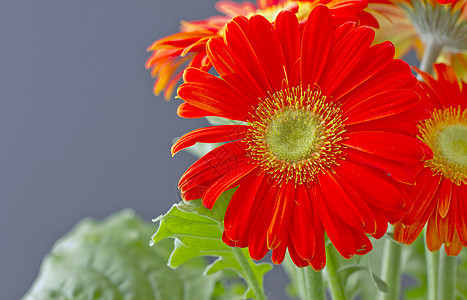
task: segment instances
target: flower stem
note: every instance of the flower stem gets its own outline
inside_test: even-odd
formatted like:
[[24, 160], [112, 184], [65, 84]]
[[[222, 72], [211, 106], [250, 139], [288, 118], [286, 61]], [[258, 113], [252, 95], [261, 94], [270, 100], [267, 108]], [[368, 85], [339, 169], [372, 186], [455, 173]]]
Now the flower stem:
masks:
[[264, 291], [262, 287], [256, 279], [253, 271], [248, 260], [249, 258], [246, 257], [243, 252], [241, 248], [232, 247], [231, 249], [236, 259], [239, 263], [245, 275], [245, 278], [244, 278], [248, 285], [252, 290], [255, 295], [255, 298], [261, 300], [265, 300], [266, 298]]
[[324, 300], [326, 299], [325, 294], [322, 276], [322, 273], [316, 271], [309, 266], [305, 268], [304, 269], [305, 274], [306, 290], [306, 299], [309, 300]]
[[[439, 252], [433, 252], [429, 251], [427, 247], [425, 241], [425, 256], [426, 260], [427, 278], [427, 296], [428, 296], [427, 300], [436, 300], [437, 290], [437, 282], [438, 266]], [[424, 230], [425, 238], [426, 242], [426, 230]]]
[[386, 300], [399, 299], [401, 268], [401, 257], [402, 247], [397, 243], [387, 239], [385, 242], [383, 258], [383, 263], [381, 273], [381, 279], [387, 283], [389, 291], [389, 293], [383, 293], [382, 291], [378, 291], [378, 300]]
[[439, 258], [438, 281], [438, 295], [437, 300], [454, 300], [456, 292], [456, 282], [457, 264], [455, 256], [449, 256], [442, 250], [440, 250]]
[[307, 299], [306, 289], [305, 270], [304, 268], [300, 268], [295, 265], [288, 254], [287, 254], [284, 261], [281, 265], [286, 273], [290, 281], [296, 289], [298, 296], [298, 298], [303, 300]]
[[430, 38], [425, 45], [424, 53], [419, 67], [420, 70], [431, 74], [433, 71], [433, 64], [436, 62], [437, 58], [441, 52], [443, 47], [442, 43], [434, 38]]
[[340, 279], [337, 274], [335, 257], [332, 251], [332, 245], [330, 244], [326, 246], [326, 253], [327, 261], [325, 270], [327, 275], [327, 278], [332, 297], [332, 299], [337, 300], [345, 300], [345, 295]]

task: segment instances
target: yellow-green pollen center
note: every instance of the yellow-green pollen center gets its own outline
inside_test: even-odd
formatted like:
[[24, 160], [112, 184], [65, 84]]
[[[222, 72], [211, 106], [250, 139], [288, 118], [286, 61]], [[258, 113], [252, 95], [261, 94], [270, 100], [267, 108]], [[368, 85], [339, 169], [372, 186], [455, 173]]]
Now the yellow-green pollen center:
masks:
[[440, 148], [441, 154], [449, 161], [455, 164], [458, 164], [463, 166], [467, 166], [467, 125], [452, 125], [445, 128], [439, 132], [438, 137], [438, 145]]
[[430, 168], [433, 172], [441, 175], [447, 179], [458, 185], [462, 183], [467, 184], [467, 109], [461, 111], [460, 107], [456, 108], [450, 107], [450, 108], [435, 111], [430, 119], [427, 120], [420, 126], [421, 140], [427, 144], [433, 151], [433, 158], [425, 162], [426, 166]]
[[316, 151], [319, 138], [322, 134], [320, 126], [320, 121], [317, 117], [307, 110], [291, 108], [287, 108], [277, 113], [270, 122], [266, 134], [266, 138], [269, 149], [278, 159], [292, 163], [310, 157], [312, 153]]
[[244, 141], [247, 145], [248, 154], [253, 163], [257, 164], [263, 172], [268, 174], [278, 182], [287, 181], [294, 181], [296, 185], [315, 181], [318, 173], [331, 168], [338, 163], [339, 159], [344, 159], [342, 140], [342, 135], [345, 131], [340, 108], [329, 101], [322, 95], [318, 88], [304, 90], [300, 87], [295, 87], [282, 90], [270, 95], [261, 101], [252, 115], [249, 123], [250, 128]]

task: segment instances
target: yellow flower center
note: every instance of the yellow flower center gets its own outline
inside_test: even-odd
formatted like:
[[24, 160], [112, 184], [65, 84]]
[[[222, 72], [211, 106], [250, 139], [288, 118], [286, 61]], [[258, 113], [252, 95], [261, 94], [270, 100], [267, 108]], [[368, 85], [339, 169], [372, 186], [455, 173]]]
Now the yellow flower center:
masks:
[[442, 154], [446, 159], [452, 163], [457, 164], [464, 166], [467, 166], [467, 125], [450, 125], [439, 132], [438, 141], [438, 145], [440, 148]]
[[269, 174], [279, 182], [293, 180], [297, 184], [302, 184], [315, 180], [315, 175], [324, 169], [328, 169], [337, 163], [338, 159], [343, 158], [342, 147], [342, 134], [345, 130], [343, 124], [340, 108], [325, 100], [327, 96], [322, 96], [320, 91], [308, 89], [304, 92], [300, 86], [276, 92], [260, 102], [249, 123], [250, 129], [244, 141], [247, 143], [248, 154], [257, 164], [261, 166], [263, 171]]
[[320, 120], [308, 110], [287, 107], [276, 113], [270, 121], [266, 133], [266, 139], [270, 150], [278, 159], [291, 163], [308, 158], [311, 154], [317, 150], [318, 140], [322, 133], [320, 126]]
[[[307, 18], [313, 9], [317, 5], [313, 3], [306, 1], [284, 1], [282, 4], [274, 5], [262, 10], [258, 9], [255, 13], [263, 16], [271, 22], [273, 22], [279, 13], [283, 10], [288, 8], [295, 3], [298, 5], [298, 10], [296, 13], [297, 19], [298, 17], [299, 22]], [[251, 17], [252, 14], [247, 17]]]
[[433, 151], [433, 158], [425, 163], [429, 167], [435, 172], [442, 175], [457, 185], [462, 183], [467, 184], [467, 109], [461, 111], [460, 107], [456, 108], [451, 107], [443, 110], [438, 110], [434, 112], [432, 118], [426, 120], [422, 126], [420, 126], [421, 138]]

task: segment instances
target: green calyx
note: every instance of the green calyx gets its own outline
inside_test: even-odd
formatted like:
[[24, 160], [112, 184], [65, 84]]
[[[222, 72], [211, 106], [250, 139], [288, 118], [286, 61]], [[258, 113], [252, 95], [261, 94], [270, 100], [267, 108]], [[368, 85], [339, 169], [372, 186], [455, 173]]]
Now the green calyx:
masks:
[[461, 165], [462, 166], [467, 166], [467, 126], [458, 124], [456, 125], [451, 125], [446, 127], [439, 132], [437, 142], [443, 157], [452, 163]]
[[266, 139], [269, 149], [278, 159], [292, 163], [309, 158], [316, 151], [320, 136], [322, 135], [322, 131], [319, 118], [308, 110], [292, 108], [288, 108], [281, 111], [274, 116], [269, 123], [266, 133]]

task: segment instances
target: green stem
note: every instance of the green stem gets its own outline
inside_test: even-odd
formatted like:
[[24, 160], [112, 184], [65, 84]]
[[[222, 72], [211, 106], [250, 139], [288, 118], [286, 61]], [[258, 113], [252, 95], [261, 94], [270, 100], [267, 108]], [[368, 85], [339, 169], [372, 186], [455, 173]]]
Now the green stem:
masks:
[[383, 263], [381, 273], [381, 279], [387, 283], [389, 291], [389, 293], [384, 293], [379, 290], [377, 300], [388, 300], [399, 299], [401, 268], [401, 259], [402, 246], [388, 239], [385, 242], [383, 258]]
[[298, 294], [298, 298], [304, 300], [308, 299], [307, 298], [306, 289], [305, 272], [304, 268], [298, 268], [293, 262], [288, 254], [287, 254], [285, 258], [283, 263], [281, 265], [285, 271], [289, 279], [295, 288]]
[[[429, 251], [427, 247], [425, 241], [425, 254], [427, 273], [427, 289], [428, 287], [427, 293], [428, 297], [427, 300], [436, 300], [437, 290], [437, 281], [438, 267], [439, 251], [435, 252]], [[425, 240], [426, 242], [426, 230], [424, 230]]]
[[254, 298], [261, 300], [265, 300], [266, 298], [264, 291], [262, 287], [256, 279], [256, 278], [253, 271], [250, 266], [248, 259], [240, 248], [232, 247], [231, 249], [236, 259], [239, 263], [245, 275], [245, 278], [244, 278], [248, 285], [252, 290], [256, 297]]
[[419, 69], [423, 71], [431, 74], [433, 71], [433, 66], [442, 50], [443, 46], [441, 42], [433, 38], [429, 40], [426, 42], [424, 52], [419, 68]]
[[438, 285], [438, 300], [454, 300], [456, 293], [456, 282], [457, 264], [455, 256], [449, 256], [445, 253], [444, 249], [441, 249], [439, 255]]
[[326, 299], [322, 276], [321, 272], [318, 272], [313, 269], [309, 265], [309, 267], [304, 268], [305, 276], [306, 288], [306, 292], [307, 300], [324, 300]]
[[340, 279], [337, 274], [337, 269], [335, 257], [332, 251], [332, 245], [330, 244], [326, 246], [326, 253], [327, 261], [325, 270], [327, 275], [327, 278], [332, 297], [333, 300], [345, 300], [345, 295]]

